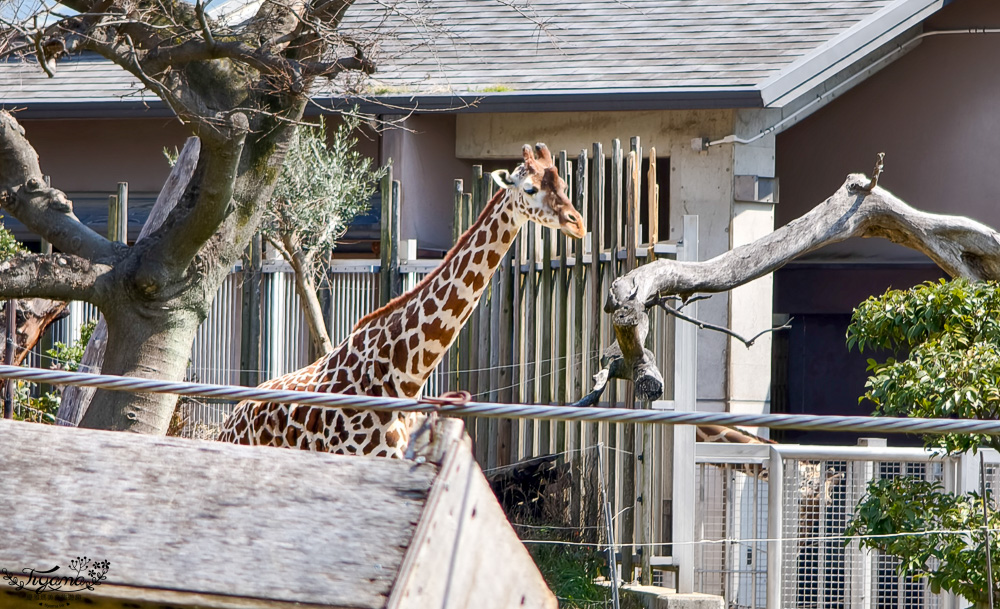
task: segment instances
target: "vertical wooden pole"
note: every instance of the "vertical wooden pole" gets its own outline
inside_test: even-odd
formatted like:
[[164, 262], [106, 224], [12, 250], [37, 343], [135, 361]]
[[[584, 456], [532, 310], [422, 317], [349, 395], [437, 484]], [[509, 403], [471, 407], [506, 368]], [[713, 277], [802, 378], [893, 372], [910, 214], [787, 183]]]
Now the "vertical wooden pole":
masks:
[[[603, 209], [604, 205], [606, 161], [601, 143], [594, 143], [593, 148], [593, 159], [591, 164], [590, 213], [589, 217], [591, 234], [590, 297], [589, 309], [587, 317], [590, 330], [590, 338], [587, 354], [591, 362], [588, 368], [592, 373], [599, 370], [602, 340], [600, 329], [602, 314], [602, 275], [600, 258], [603, 247]], [[598, 466], [599, 461], [600, 423], [589, 423], [586, 427], [586, 438], [584, 445], [587, 451], [587, 476], [585, 485], [586, 503], [584, 514], [584, 524], [592, 526], [599, 524], [601, 505]]]
[[[635, 447], [635, 424], [622, 424], [623, 432], [621, 460], [622, 464], [622, 488], [623, 506], [621, 531], [622, 537], [622, 574], [625, 581], [633, 581], [634, 565], [632, 560], [635, 522], [642, 517], [637, 513], [641, 507], [636, 494]], [[636, 234], [638, 210], [638, 165], [640, 161], [637, 149], [637, 138], [632, 139], [632, 149], [629, 153], [625, 167], [625, 210], [624, 243], [626, 256], [623, 272], [627, 273], [636, 267]], [[623, 398], [625, 406], [629, 408], [635, 408], [634, 387], [629, 382], [625, 387]]]
[[261, 298], [262, 236], [258, 233], [252, 239], [246, 251], [244, 260], [242, 304], [240, 381], [241, 385], [250, 387], [257, 386], [260, 382], [261, 332]]
[[[538, 357], [537, 342], [537, 301], [538, 289], [536, 263], [537, 259], [537, 251], [536, 232], [540, 228], [534, 223], [529, 222], [526, 227], [527, 257], [527, 271], [524, 278], [525, 306], [525, 333], [524, 356], [525, 360], [524, 397], [525, 402], [531, 404], [537, 403], [536, 385]], [[525, 429], [525, 457], [529, 457], [544, 453], [535, 441], [535, 431], [539, 421], [529, 419], [524, 421]]]
[[[509, 300], [511, 305], [511, 336], [512, 346], [510, 356], [510, 368], [509, 383], [511, 387], [510, 396], [510, 403], [524, 403], [521, 394], [521, 363], [522, 341], [524, 321], [522, 316], [523, 308], [523, 296], [521, 262], [523, 239], [515, 238], [512, 250]], [[522, 419], [511, 419], [509, 446], [511, 455], [510, 461], [515, 462], [523, 458], [521, 438], [523, 423]]]
[[[460, 332], [459, 345], [459, 388], [472, 392], [470, 371], [472, 368], [472, 341], [471, 337], [472, 325], [471, 320], [463, 326]], [[462, 219], [461, 231], [464, 233], [472, 224], [472, 194], [466, 193], [461, 195]], [[467, 431], [474, 438], [474, 423], [472, 418], [467, 418], [467, 424], [473, 427]]]
[[659, 213], [659, 187], [656, 176], [657, 168], [657, 164], [656, 151], [655, 147], [651, 147], [649, 153], [649, 167], [647, 177], [648, 199], [647, 203], [648, 207], [648, 236], [649, 252], [647, 255], [647, 260], [652, 260], [654, 256], [653, 247], [658, 241], [659, 237], [659, 227], [658, 223]]
[[116, 235], [116, 240], [128, 244], [128, 207], [129, 191], [127, 182], [119, 182], [117, 187], [118, 205], [118, 209]]
[[[574, 243], [573, 289], [573, 345], [571, 365], [574, 371], [575, 386], [572, 397], [574, 401], [579, 399], [589, 390], [589, 378], [587, 374], [588, 357], [584, 340], [584, 325], [586, 285], [586, 267], [584, 263], [584, 250], [586, 236]], [[585, 444], [585, 422], [571, 426], [570, 441], [577, 450], [572, 454], [570, 522], [574, 526], [584, 526], [588, 523], [581, 522], [583, 502], [583, 487], [581, 477], [583, 473], [583, 455], [581, 450]], [[588, 218], [588, 185], [587, 181], [588, 163], [588, 155], [585, 149], [580, 152], [576, 165], [575, 174], [574, 204], [584, 218]]]
[[[514, 252], [513, 247], [502, 259], [499, 275], [499, 328], [494, 349], [498, 354], [498, 400], [503, 403], [513, 403], [512, 373], [513, 329], [514, 290], [512, 274], [512, 263]], [[513, 462], [512, 447], [512, 419], [499, 419], [498, 424], [498, 465], [506, 465]]]
[[[478, 316], [479, 338], [475, 345], [478, 350], [477, 371], [479, 396], [486, 399], [495, 398], [495, 389], [491, 382], [491, 348], [494, 343], [491, 336], [492, 311], [494, 304], [491, 280], [479, 304]], [[477, 427], [479, 442], [482, 446], [485, 460], [479, 462], [488, 468], [496, 467], [496, 451], [497, 419], [484, 419], [479, 421]], [[492, 180], [488, 173], [484, 174], [481, 167], [474, 187], [479, 194], [479, 204], [477, 208], [477, 217], [482, 213], [490, 199]]]
[[384, 306], [393, 298], [393, 265], [398, 263], [397, 250], [399, 238], [397, 219], [398, 205], [394, 210], [394, 184], [392, 167], [390, 165], [381, 183], [381, 223], [380, 246], [380, 279], [379, 302]]
[[[6, 341], [4, 359], [4, 364], [10, 366], [14, 365], [16, 350], [16, 335], [17, 301], [13, 299], [6, 300]], [[4, 413], [3, 415], [5, 419], [13, 419], [14, 393], [15, 383], [14, 379], [6, 379], [4, 382], [4, 397], [3, 402]]]
[[[611, 182], [610, 221], [607, 228], [611, 231], [610, 240], [611, 261], [604, 267], [606, 285], [610, 286], [616, 277], [622, 274], [618, 254], [622, 243], [623, 181], [624, 177], [623, 164], [623, 154], [620, 139], [612, 139], [611, 168]], [[620, 470], [623, 464], [622, 455], [618, 449], [622, 445], [619, 438], [623, 425], [611, 423], [608, 427], [608, 447], [607, 466], [608, 485], [612, 503], [616, 510], [621, 510], [623, 502]], [[618, 382], [611, 382], [608, 389], [609, 401], [613, 404], [619, 404]], [[612, 331], [610, 324], [606, 324], [605, 331], [606, 345], [612, 342]], [[624, 527], [619, 526], [619, 532]]]
[[[456, 244], [463, 231], [463, 193], [464, 189], [463, 180], [457, 179], [453, 181], [454, 204], [453, 237], [453, 245]], [[450, 391], [455, 391], [459, 389], [459, 373], [460, 359], [459, 355], [463, 336], [460, 332], [459, 337], [452, 346], [449, 352], [448, 357], [449, 374], [446, 388]], [[464, 360], [460, 365], [465, 365]]]

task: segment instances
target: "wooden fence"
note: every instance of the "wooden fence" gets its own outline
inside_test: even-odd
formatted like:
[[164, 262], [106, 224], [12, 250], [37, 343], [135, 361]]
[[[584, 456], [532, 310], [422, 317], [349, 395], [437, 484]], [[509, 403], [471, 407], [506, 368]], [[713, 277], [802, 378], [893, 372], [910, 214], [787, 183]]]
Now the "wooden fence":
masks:
[[[601, 351], [613, 341], [610, 317], [602, 309], [610, 282], [636, 266], [663, 256], [697, 259], [696, 221], [690, 224], [684, 244], [661, 242], [659, 187], [656, 180], [656, 151], [643, 152], [637, 137], [626, 152], [616, 139], [607, 156], [599, 143], [571, 158], [564, 151], [558, 155], [559, 173], [567, 179], [570, 199], [587, 220], [590, 235], [579, 241], [531, 223], [523, 229], [492, 280], [485, 296], [443, 364], [438, 390], [466, 389], [478, 400], [508, 403], [568, 404], [590, 391], [592, 375], [599, 370]], [[601, 483], [606, 482], [615, 521], [615, 537], [622, 547], [622, 572], [632, 569], [632, 543], [669, 542], [671, 535], [667, 464], [671, 447], [662, 427], [628, 424], [604, 424], [469, 418], [466, 422], [479, 462], [488, 472], [543, 455], [560, 455], [570, 470], [568, 525], [580, 528], [584, 539], [594, 539], [593, 526], [601, 521]], [[455, 239], [473, 222], [493, 193], [493, 182], [478, 165], [470, 182], [455, 180]], [[652, 314], [649, 342], [666, 377], [665, 396], [673, 393], [674, 321], [658, 311]], [[604, 399], [606, 404], [639, 408], [629, 385], [612, 383]], [[647, 548], [637, 553], [643, 567], [643, 580], [649, 580], [651, 554], [669, 552], [669, 548]], [[644, 156], [648, 159], [646, 172], [640, 172]]]
[[[661, 216], [656, 150], [643, 151], [636, 137], [626, 151], [616, 139], [607, 154], [600, 143], [571, 157], [564, 151], [557, 156], [558, 169], [569, 185], [569, 197], [588, 222], [589, 235], [578, 240], [530, 223], [522, 230], [491, 282], [479, 306], [425, 391], [429, 395], [463, 388], [478, 400], [509, 403], [568, 404], [588, 393], [603, 350], [612, 342], [612, 329], [602, 304], [613, 279], [658, 257], [697, 258], [697, 221], [685, 222], [683, 243], [661, 241], [669, 229], [658, 222]], [[556, 455], [569, 473], [567, 525], [580, 528], [584, 539], [596, 539], [596, 525], [603, 523], [601, 488], [606, 483], [617, 543], [623, 544], [623, 570], [632, 569], [632, 543], [670, 542], [670, 431], [656, 426], [468, 418], [466, 424], [479, 462], [488, 473], [542, 455]], [[202, 382], [255, 384], [309, 363], [307, 331], [294, 293], [290, 268], [280, 261], [260, 261], [259, 256], [227, 279], [195, 341], [189, 376]], [[382, 260], [335, 260], [328, 280], [328, 325], [334, 344], [347, 337], [356, 320], [417, 281], [441, 261], [413, 259], [414, 244], [400, 244], [398, 232], [399, 184], [389, 176], [383, 183]], [[471, 180], [455, 180], [455, 239], [470, 226], [492, 195], [493, 181], [476, 165]], [[674, 393], [674, 319], [655, 310], [652, 315], [648, 342], [665, 377], [665, 400]], [[229, 411], [226, 404], [194, 404], [192, 422], [209, 427], [220, 424]], [[612, 382], [602, 403], [639, 408], [628, 385]], [[640, 553], [644, 581], [649, 579], [651, 554], [670, 554], [669, 547]], [[87, 311], [77, 306], [62, 332], [68, 338]], [[677, 369], [693, 370], [690, 353]]]

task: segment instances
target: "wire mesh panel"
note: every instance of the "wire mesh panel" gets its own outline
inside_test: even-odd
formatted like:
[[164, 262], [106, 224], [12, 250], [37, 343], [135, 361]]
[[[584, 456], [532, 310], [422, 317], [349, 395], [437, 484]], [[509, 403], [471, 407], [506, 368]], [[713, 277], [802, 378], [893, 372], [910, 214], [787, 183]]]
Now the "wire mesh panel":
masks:
[[768, 488], [764, 469], [758, 464], [721, 464], [699, 463], [697, 469], [698, 512], [696, 521], [695, 572], [695, 589], [704, 593], [724, 596], [729, 608], [764, 608], [766, 601], [766, 569], [767, 507]]
[[[880, 609], [900, 608], [907, 609], [938, 608], [941, 604], [941, 597], [932, 593], [922, 580], [909, 576], [899, 576], [898, 571], [900, 560], [896, 557], [884, 555], [880, 552], [873, 552], [872, 565], [873, 595], [873, 608]], [[877, 463], [877, 477], [881, 479], [890, 479], [907, 476], [923, 479], [929, 481], [941, 481], [943, 477], [941, 463], [900, 463]]]
[[862, 551], [856, 540], [844, 545], [844, 532], [872, 477], [916, 476], [930, 480], [942, 480], [941, 463], [863, 462], [836, 460], [813, 461], [785, 459], [783, 485], [784, 491], [783, 522], [782, 608], [836, 608], [862, 606], [884, 609], [899, 607], [910, 609], [939, 607], [940, 595], [932, 594], [924, 581], [897, 575], [898, 560], [875, 552]]

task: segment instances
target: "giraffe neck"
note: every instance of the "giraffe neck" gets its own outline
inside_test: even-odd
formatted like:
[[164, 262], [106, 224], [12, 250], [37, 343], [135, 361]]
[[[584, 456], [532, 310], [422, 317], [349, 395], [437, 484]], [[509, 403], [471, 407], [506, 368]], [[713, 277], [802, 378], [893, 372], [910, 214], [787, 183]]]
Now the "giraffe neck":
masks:
[[411, 397], [415, 396], [456, 339], [459, 331], [471, 315], [502, 258], [510, 248], [519, 229], [528, 220], [514, 208], [512, 197], [518, 194], [511, 190], [500, 190], [493, 197], [473, 225], [463, 234], [438, 267], [424, 278], [415, 288], [359, 321], [351, 337], [379, 328], [390, 343], [393, 375], [401, 394]]

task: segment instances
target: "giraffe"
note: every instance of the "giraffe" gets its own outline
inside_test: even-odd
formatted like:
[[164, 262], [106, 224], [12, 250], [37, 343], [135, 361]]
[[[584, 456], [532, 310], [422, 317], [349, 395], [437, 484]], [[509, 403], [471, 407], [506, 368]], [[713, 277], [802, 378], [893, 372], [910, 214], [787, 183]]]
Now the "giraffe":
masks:
[[[585, 236], [584, 220], [565, 194], [566, 182], [559, 176], [548, 147], [541, 143], [523, 148], [523, 162], [512, 172], [497, 170], [490, 175], [501, 189], [491, 199], [473, 225], [463, 234], [439, 266], [412, 289], [360, 320], [347, 338], [331, 352], [306, 367], [263, 383], [260, 388], [301, 390], [349, 394], [416, 398], [472, 313], [490, 279], [520, 229], [529, 220], [546, 227], [557, 228], [575, 239]], [[223, 425], [217, 440], [236, 443], [288, 447], [342, 454], [403, 458], [418, 415], [411, 414], [242, 401]]]

